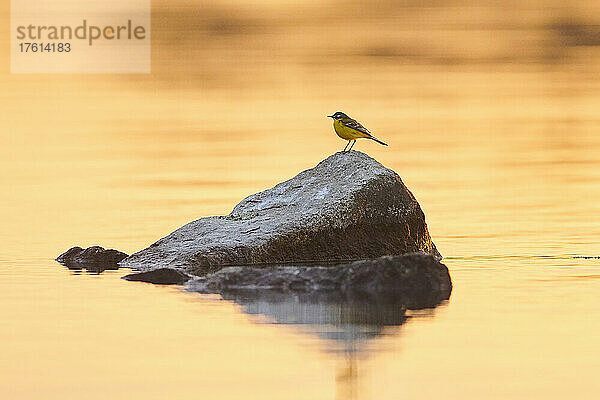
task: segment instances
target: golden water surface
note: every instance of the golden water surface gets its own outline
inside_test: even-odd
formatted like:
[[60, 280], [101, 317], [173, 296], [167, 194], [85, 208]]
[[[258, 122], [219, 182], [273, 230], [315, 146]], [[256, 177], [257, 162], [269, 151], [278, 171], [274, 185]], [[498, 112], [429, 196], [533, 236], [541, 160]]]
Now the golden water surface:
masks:
[[[600, 390], [600, 260], [573, 257], [600, 256], [600, 11], [590, 2], [540, 1], [528, 6], [518, 2], [377, 2], [309, 1], [187, 2], [154, 0], [152, 25], [152, 75], [9, 75], [8, 4], [2, 5], [0, 85], [0, 217], [4, 228], [0, 232], [0, 399], [184, 399], [596, 399]], [[265, 303], [187, 293], [179, 288], [121, 281], [123, 270], [94, 273], [67, 270], [52, 259], [71, 246], [101, 245], [133, 253], [197, 217], [228, 213], [244, 196], [277, 184], [345, 146], [333, 133], [327, 114], [340, 110], [358, 119], [390, 147], [359, 141], [355, 147], [398, 172], [422, 205], [433, 238], [450, 270], [455, 287], [450, 300], [432, 310], [412, 311], [388, 324], [335, 320], [344, 309]]]

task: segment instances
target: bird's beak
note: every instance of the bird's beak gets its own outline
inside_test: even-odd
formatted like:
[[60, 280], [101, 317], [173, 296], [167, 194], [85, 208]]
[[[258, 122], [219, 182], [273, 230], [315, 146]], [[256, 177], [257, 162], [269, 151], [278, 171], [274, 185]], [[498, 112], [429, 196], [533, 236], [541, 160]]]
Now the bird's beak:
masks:
[[327, 117], [331, 118], [335, 117], [333, 115], [328, 115]]

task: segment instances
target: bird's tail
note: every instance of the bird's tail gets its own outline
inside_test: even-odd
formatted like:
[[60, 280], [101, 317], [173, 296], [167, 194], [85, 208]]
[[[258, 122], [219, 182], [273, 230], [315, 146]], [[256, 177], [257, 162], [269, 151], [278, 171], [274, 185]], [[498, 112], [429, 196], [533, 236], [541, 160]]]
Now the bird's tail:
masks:
[[369, 139], [373, 140], [381, 144], [382, 145], [387, 146], [389, 145], [384, 142], [372, 136], [370, 136]]

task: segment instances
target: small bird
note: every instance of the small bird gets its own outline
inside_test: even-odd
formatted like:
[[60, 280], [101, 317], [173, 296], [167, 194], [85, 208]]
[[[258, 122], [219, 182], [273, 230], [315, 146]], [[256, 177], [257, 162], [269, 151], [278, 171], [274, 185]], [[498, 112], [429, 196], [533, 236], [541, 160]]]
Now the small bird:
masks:
[[371, 132], [358, 122], [342, 112], [339, 111], [334, 114], [326, 117], [333, 118], [333, 126], [337, 135], [341, 138], [348, 141], [343, 151], [345, 151], [351, 141], [352, 143], [347, 151], [350, 151], [358, 138], [365, 138], [373, 140], [383, 145], [388, 146], [387, 144], [371, 135]]

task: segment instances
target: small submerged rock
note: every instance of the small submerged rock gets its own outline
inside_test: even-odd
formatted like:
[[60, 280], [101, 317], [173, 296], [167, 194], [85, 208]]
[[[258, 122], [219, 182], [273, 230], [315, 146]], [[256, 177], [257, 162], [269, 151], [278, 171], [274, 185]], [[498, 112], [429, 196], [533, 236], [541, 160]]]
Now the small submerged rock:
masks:
[[226, 267], [214, 273], [190, 281], [187, 285], [190, 291], [224, 294], [239, 291], [273, 291], [287, 293], [340, 293], [347, 297], [360, 297], [366, 295], [376, 295], [383, 299], [392, 299], [411, 308], [432, 307], [449, 298], [452, 288], [452, 284], [447, 267], [431, 255], [418, 253], [399, 256], [385, 256], [377, 258], [357, 261], [334, 266], [299, 266], [251, 267]]
[[57, 257], [56, 261], [70, 268], [80, 268], [96, 270], [113, 269], [118, 269], [119, 262], [126, 258], [128, 254], [112, 249], [105, 249], [100, 246], [92, 246], [85, 249], [77, 246], [71, 248]]
[[138, 281], [156, 284], [164, 284], [168, 285], [175, 284], [183, 284], [191, 278], [189, 275], [177, 270], [169, 268], [162, 268], [146, 272], [130, 274], [123, 277], [122, 278], [129, 281]]

